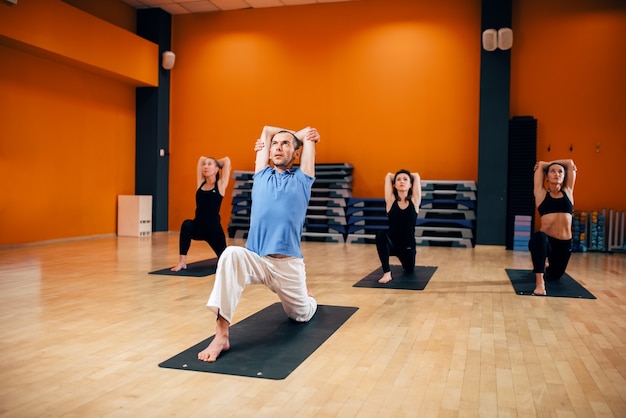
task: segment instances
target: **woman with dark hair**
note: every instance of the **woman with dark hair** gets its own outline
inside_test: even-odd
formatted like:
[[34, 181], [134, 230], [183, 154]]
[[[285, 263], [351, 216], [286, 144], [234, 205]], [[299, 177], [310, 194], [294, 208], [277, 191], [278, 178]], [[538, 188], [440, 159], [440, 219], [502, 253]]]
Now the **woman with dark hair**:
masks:
[[572, 159], [548, 162], [538, 161], [534, 168], [534, 198], [540, 217], [540, 229], [531, 236], [528, 246], [531, 254], [536, 283], [533, 295], [546, 296], [545, 280], [559, 280], [564, 273], [571, 255], [573, 202], [574, 203], [573, 191], [577, 169]]
[[392, 280], [389, 257], [396, 256], [400, 261], [404, 270], [411, 273], [414, 269], [416, 256], [415, 227], [421, 199], [421, 181], [418, 173], [412, 173], [404, 168], [395, 173], [387, 173], [384, 184], [385, 202], [389, 228], [376, 234], [376, 247], [382, 265], [383, 275], [377, 282], [382, 283], [387, 283]]
[[225, 157], [218, 160], [214, 158], [201, 156], [198, 161], [197, 174], [197, 182], [195, 218], [192, 220], [188, 219], [182, 222], [179, 240], [179, 263], [170, 270], [176, 272], [187, 268], [186, 257], [192, 240], [204, 240], [209, 244], [219, 258], [226, 247], [226, 238], [221, 224], [220, 213], [221, 203], [229, 181], [231, 168], [231, 163], [229, 157]]

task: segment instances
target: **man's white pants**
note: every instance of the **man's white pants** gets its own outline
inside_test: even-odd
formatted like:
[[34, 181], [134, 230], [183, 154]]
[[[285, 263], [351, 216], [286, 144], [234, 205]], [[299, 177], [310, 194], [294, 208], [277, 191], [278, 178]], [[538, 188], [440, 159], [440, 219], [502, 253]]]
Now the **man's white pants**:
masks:
[[304, 262], [302, 258], [293, 257], [283, 258], [276, 258], [268, 256], [262, 257], [255, 253], [239, 246], [228, 246], [220, 256], [216, 272], [214, 287], [207, 304], [210, 309], [231, 323], [233, 315], [245, 286], [251, 284], [264, 284], [272, 291], [277, 294], [288, 317], [299, 322], [307, 322], [312, 318], [317, 308], [317, 301], [308, 294], [306, 283], [306, 275]]

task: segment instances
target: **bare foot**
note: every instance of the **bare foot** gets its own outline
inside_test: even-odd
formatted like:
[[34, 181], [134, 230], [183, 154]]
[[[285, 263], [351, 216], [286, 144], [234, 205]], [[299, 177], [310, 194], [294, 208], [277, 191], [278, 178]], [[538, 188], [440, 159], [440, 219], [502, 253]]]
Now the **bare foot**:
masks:
[[534, 295], [542, 296], [546, 296], [546, 291], [545, 287], [544, 274], [542, 273], [535, 273], [536, 283], [536, 287], [534, 291], [533, 292]]
[[230, 349], [230, 345], [228, 337], [222, 336], [216, 334], [215, 338], [211, 342], [208, 347], [199, 353], [198, 354], [198, 359], [203, 361], [210, 362], [215, 362], [221, 353]]
[[378, 280], [378, 283], [384, 284], [390, 282], [392, 279], [391, 272], [387, 272], [383, 274], [382, 278]]
[[187, 267], [186, 263], [180, 263], [170, 269], [172, 270], [170, 271], [176, 272], [180, 271], [182, 269], [186, 269]]
[[177, 265], [175, 267], [171, 268], [171, 271], [176, 272], [180, 271], [181, 269], [185, 269], [187, 268], [186, 261], [186, 255], [180, 255], [179, 257], [179, 261]]
[[198, 359], [207, 362], [215, 362], [221, 353], [230, 349], [229, 334], [230, 323], [219, 314], [216, 323], [216, 332], [214, 338], [206, 349], [198, 353]]

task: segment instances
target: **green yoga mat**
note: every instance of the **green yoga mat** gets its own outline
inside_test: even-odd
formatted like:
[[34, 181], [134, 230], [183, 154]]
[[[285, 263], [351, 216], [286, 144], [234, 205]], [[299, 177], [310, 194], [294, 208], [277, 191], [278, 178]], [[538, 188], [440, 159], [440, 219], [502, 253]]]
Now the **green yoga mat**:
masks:
[[285, 378], [319, 347], [344, 323], [359, 309], [354, 307], [319, 305], [313, 318], [308, 323], [298, 323], [288, 318], [284, 312], [280, 303], [275, 303], [230, 327], [230, 350], [221, 353], [216, 362], [212, 363], [197, 360], [198, 353], [207, 347], [214, 337], [213, 336], [195, 345], [159, 364], [159, 367], [166, 368], [279, 380]]
[[176, 276], [203, 277], [215, 274], [217, 265], [217, 258], [213, 258], [187, 264], [187, 269], [183, 269], [177, 272], [171, 271], [171, 267], [150, 272], [149, 274]]
[[429, 281], [435, 272], [437, 268], [436, 266], [415, 266], [414, 271], [410, 273], [405, 272], [401, 265], [391, 265], [392, 280], [384, 284], [377, 282], [383, 276], [382, 266], [375, 270], [353, 285], [353, 287], [380, 288], [394, 289], [411, 290], [424, 290]]
[[[546, 292], [548, 297], [584, 298], [585, 299], [595, 299], [597, 298], [579, 283], [566, 273], [559, 280], [551, 281], [546, 281]], [[519, 295], [532, 295], [535, 288], [535, 277], [531, 270], [527, 270], [505, 269], [515, 291]]]

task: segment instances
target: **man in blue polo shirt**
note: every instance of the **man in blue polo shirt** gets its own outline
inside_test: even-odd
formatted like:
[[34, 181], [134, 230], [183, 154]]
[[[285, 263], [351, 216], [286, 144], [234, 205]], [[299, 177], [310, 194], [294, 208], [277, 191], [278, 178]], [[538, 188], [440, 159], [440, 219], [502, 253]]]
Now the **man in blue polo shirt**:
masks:
[[[214, 287], [207, 305], [217, 316], [215, 337], [206, 349], [197, 354], [201, 361], [215, 362], [221, 352], [230, 349], [229, 328], [235, 310], [246, 284], [264, 284], [278, 295], [286, 315], [295, 321], [308, 322], [317, 310], [317, 302], [308, 291], [303, 257], [300, 245], [302, 230], [315, 176], [315, 153], [320, 137], [316, 129], [308, 127], [296, 132], [274, 127], [266, 126], [255, 145], [256, 157], [249, 232], [245, 248], [238, 246], [228, 246], [220, 257], [217, 268]], [[299, 157], [300, 163], [298, 168], [293, 168], [293, 164]]]

